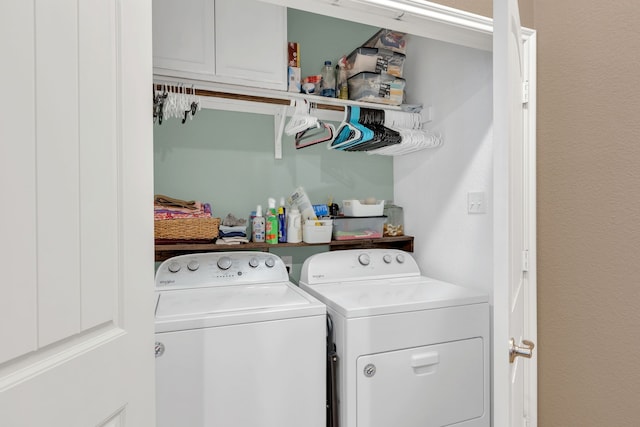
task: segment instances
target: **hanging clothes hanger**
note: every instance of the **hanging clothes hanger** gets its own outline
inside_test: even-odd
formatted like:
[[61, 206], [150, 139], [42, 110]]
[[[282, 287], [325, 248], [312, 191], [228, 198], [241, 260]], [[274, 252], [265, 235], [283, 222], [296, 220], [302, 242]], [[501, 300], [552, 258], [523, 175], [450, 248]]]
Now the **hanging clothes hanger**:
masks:
[[352, 111], [352, 107], [348, 105], [345, 109], [345, 117], [341, 123], [338, 127], [335, 133], [335, 137], [327, 147], [329, 149], [339, 149], [342, 145], [351, 143], [353, 141], [359, 140], [362, 136], [362, 132], [352, 124], [350, 120]]
[[360, 138], [351, 138], [337, 144], [332, 144], [330, 148], [333, 148], [341, 150], [346, 150], [347, 148], [356, 146], [360, 144], [371, 140], [375, 137], [373, 131], [359, 122], [360, 114], [360, 106], [350, 106], [350, 113], [346, 119], [348, 120], [345, 125], [349, 124], [349, 129], [357, 129], [360, 133]]
[[307, 147], [331, 140], [333, 139], [335, 130], [333, 125], [318, 121], [316, 128], [310, 128], [301, 132], [298, 132], [295, 137], [295, 148], [299, 149]]
[[385, 111], [376, 109], [365, 108], [361, 108], [359, 122], [373, 131], [374, 137], [369, 141], [361, 143], [351, 147], [346, 148], [347, 151], [368, 151], [391, 145], [399, 144], [401, 141], [401, 136], [398, 132], [384, 126], [385, 116]]
[[293, 101], [294, 107], [294, 112], [289, 121], [285, 127], [284, 132], [289, 135], [294, 135], [298, 133], [314, 127], [318, 125], [318, 119], [310, 114], [311, 105], [306, 99], [297, 99]]
[[402, 142], [396, 146], [385, 147], [377, 150], [371, 151], [370, 154], [391, 155], [403, 155], [427, 148], [431, 148], [439, 146], [442, 144], [442, 139], [441, 135], [425, 129], [400, 129], [399, 131], [402, 137]]

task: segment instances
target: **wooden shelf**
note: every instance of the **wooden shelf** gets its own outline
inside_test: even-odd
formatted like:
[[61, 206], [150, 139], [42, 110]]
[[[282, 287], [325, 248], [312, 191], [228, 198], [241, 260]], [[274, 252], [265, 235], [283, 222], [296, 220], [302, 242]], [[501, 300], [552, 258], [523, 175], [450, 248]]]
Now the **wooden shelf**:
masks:
[[154, 90], [160, 90], [164, 84], [182, 84], [190, 95], [193, 91], [197, 96], [217, 98], [284, 106], [289, 106], [292, 100], [305, 99], [318, 109], [344, 112], [346, 106], [360, 106], [374, 109], [393, 110], [402, 110], [402, 106], [384, 104], [325, 97], [313, 94], [296, 93], [272, 89], [267, 89], [204, 81], [155, 74], [153, 86]]
[[249, 250], [268, 252], [272, 249], [292, 248], [322, 246], [328, 246], [330, 251], [352, 249], [391, 248], [413, 252], [414, 236], [399, 236], [397, 237], [386, 237], [374, 239], [365, 239], [336, 241], [334, 240], [329, 243], [316, 244], [298, 243], [281, 243], [277, 244], [255, 243], [249, 243], [237, 245], [221, 245], [213, 243], [157, 243], [155, 246], [155, 260], [159, 262], [170, 258], [174, 256], [198, 252], [244, 251]]

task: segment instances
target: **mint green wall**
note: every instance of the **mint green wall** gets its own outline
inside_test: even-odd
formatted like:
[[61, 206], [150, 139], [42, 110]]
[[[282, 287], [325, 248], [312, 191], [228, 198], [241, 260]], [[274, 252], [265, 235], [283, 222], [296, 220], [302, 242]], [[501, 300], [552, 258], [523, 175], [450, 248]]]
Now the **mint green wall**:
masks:
[[183, 125], [176, 119], [166, 121], [154, 127], [154, 154], [155, 192], [178, 198], [200, 200], [211, 203], [215, 216], [223, 217], [230, 213], [246, 218], [258, 203], [265, 207], [269, 196], [277, 198], [291, 194], [297, 186], [303, 186], [313, 203], [325, 203], [330, 196], [340, 205], [343, 199], [374, 197], [378, 199], [391, 199], [393, 194], [392, 171], [392, 161], [388, 157], [328, 150], [325, 143], [297, 150], [291, 137], [285, 136], [283, 140], [283, 160], [274, 160], [274, 131], [273, 116], [266, 115], [210, 110], [202, 110], [190, 121]]
[[[154, 153], [155, 193], [185, 199], [194, 199], [211, 203], [215, 216], [223, 217], [230, 213], [247, 218], [258, 203], [266, 207], [268, 197], [278, 198], [291, 194], [297, 186], [303, 186], [314, 203], [325, 203], [330, 196], [340, 205], [344, 199], [373, 197], [390, 201], [393, 196], [393, 163], [390, 157], [327, 150], [326, 142], [296, 151], [292, 137], [283, 137], [283, 160], [274, 160], [274, 116], [203, 109], [190, 121], [183, 125], [175, 118], [154, 126]], [[347, 54], [376, 32], [377, 28], [340, 21], [291, 10], [289, 14], [289, 40], [299, 42], [302, 49], [303, 75], [318, 73], [325, 59], [335, 60], [343, 54]], [[278, 254], [294, 255], [294, 277], [298, 277], [300, 265], [306, 257], [313, 253], [312, 249], [297, 250], [286, 253], [281, 249]], [[326, 37], [321, 41], [305, 34], [319, 34], [317, 27], [322, 28]]]
[[[298, 42], [300, 46], [301, 72], [303, 77], [309, 75], [319, 74], [325, 60], [330, 60], [334, 66], [343, 55], [347, 55], [360, 46], [377, 32], [380, 28], [313, 14], [289, 8], [288, 15], [288, 42]], [[318, 39], [317, 35], [322, 35], [322, 40]]]

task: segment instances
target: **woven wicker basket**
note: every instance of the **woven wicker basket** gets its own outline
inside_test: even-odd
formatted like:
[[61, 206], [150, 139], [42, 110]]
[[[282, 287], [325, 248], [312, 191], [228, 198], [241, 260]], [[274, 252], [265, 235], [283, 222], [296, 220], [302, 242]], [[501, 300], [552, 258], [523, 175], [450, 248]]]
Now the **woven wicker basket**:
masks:
[[154, 230], [154, 237], [158, 240], [212, 240], [218, 237], [220, 218], [185, 218], [183, 219], [174, 219], [158, 220], [154, 221], [155, 225]]

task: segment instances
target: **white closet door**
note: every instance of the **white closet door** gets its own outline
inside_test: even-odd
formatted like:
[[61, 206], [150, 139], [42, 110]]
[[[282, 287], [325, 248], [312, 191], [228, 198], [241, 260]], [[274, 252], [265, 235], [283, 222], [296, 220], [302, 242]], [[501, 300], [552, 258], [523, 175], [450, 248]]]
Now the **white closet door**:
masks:
[[535, 126], [535, 104], [524, 95], [527, 81], [535, 88], [535, 78], [529, 74], [535, 67], [535, 37], [523, 38], [517, 0], [495, 1], [494, 2], [494, 180], [495, 215], [494, 220], [494, 365], [494, 423], [495, 427], [524, 426], [534, 427], [537, 423], [535, 393], [537, 383], [535, 349], [531, 360], [523, 357], [509, 358], [510, 340], [526, 351], [528, 340], [535, 341], [535, 173], [535, 134], [529, 131], [530, 126]]
[[151, 1], [91, 0], [32, 1], [2, 2], [0, 9], [0, 54], [5, 65], [0, 68], [0, 79], [5, 82], [0, 110], [0, 187], [5, 198], [0, 211], [0, 231], [4, 269], [0, 310], [0, 425], [13, 427], [28, 426], [74, 427], [97, 426], [153, 426], [153, 317], [152, 130], [150, 110], [151, 68]]

